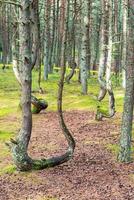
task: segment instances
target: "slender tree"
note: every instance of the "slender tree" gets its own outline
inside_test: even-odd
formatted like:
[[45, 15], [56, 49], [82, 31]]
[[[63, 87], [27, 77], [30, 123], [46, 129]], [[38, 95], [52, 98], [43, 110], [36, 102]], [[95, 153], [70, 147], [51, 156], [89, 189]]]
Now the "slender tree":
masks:
[[128, 26], [128, 35], [127, 40], [128, 38], [127, 63], [125, 68], [126, 74], [126, 89], [124, 103], [124, 107], [122, 121], [121, 133], [120, 142], [120, 151], [118, 156], [118, 160], [122, 162], [130, 162], [131, 160], [131, 145], [132, 127], [133, 116], [134, 100], [134, 19], [134, 2], [133, 0], [129, 0], [128, 2], [126, 1], [127, 5], [126, 3], [125, 6], [128, 6], [129, 13]]
[[50, 8], [51, 5], [49, 0], [46, 0], [46, 4], [45, 9], [46, 7], [45, 12], [45, 23], [46, 21], [45, 26], [45, 32], [44, 47], [44, 80], [47, 80], [48, 79], [49, 67], [50, 69], [49, 63], [49, 59], [50, 53], [49, 55], [50, 51], [50, 18], [51, 8], [50, 10], [51, 6]]
[[[20, 73], [19, 71], [22, 93], [21, 103], [22, 105], [22, 124], [21, 129], [16, 139], [16, 140], [11, 139], [11, 144], [10, 142], [9, 146], [11, 149], [13, 159], [16, 166], [18, 170], [25, 171], [33, 169], [42, 169], [48, 167], [50, 167], [61, 164], [67, 161], [72, 158], [75, 146], [75, 142], [64, 121], [62, 111], [62, 95], [64, 82], [65, 66], [65, 52], [66, 48], [64, 46], [63, 51], [63, 65], [61, 72], [61, 76], [59, 84], [58, 101], [58, 107], [59, 121], [64, 134], [68, 142], [69, 147], [68, 148], [65, 154], [64, 154], [60, 156], [47, 159], [35, 160], [32, 159], [28, 154], [28, 147], [31, 136], [32, 128], [32, 119], [31, 106], [31, 102], [33, 98], [31, 96], [32, 74], [32, 70], [34, 66], [35, 63], [33, 63], [31, 57], [32, 59], [31, 44], [31, 19], [30, 21], [31, 15], [30, 16], [31, 10], [31, 1], [29, 0], [21, 0], [20, 5], [21, 6], [20, 13], [20, 22], [19, 26], [20, 36], [20, 49], [21, 53], [20, 57], [21, 61], [20, 68]], [[63, 44], [65, 45], [66, 38], [67, 37], [63, 38]], [[64, 12], [64, 16], [65, 14], [67, 12]]]
[[82, 18], [82, 36], [81, 53], [81, 61], [80, 65], [81, 79], [82, 90], [82, 94], [86, 95], [88, 91], [88, 84], [87, 80], [88, 82], [89, 64], [90, 64], [89, 61], [89, 18], [88, 14], [89, 4], [88, 0], [86, 0], [82, 2], [81, 16]]
[[[108, 1], [106, 1], [102, 0], [102, 11], [101, 30], [101, 37], [100, 44], [101, 42], [100, 51], [101, 51], [100, 54], [99, 71], [98, 78], [100, 85], [100, 92], [98, 98], [99, 101], [102, 101], [104, 98], [107, 92], [108, 92], [109, 96], [109, 114], [108, 116], [103, 114], [99, 115], [100, 117], [100, 119], [97, 116], [97, 120], [98, 118], [100, 121], [103, 117], [110, 118], [114, 116], [115, 112], [115, 103], [114, 94], [112, 89], [111, 76], [112, 58], [112, 0]], [[106, 78], [105, 76], [106, 73]]]
[[126, 67], [126, 63], [127, 49], [127, 25], [128, 9], [128, 0], [123, 0], [122, 2], [123, 18], [123, 26], [122, 37], [123, 41], [122, 50], [122, 64], [121, 62], [122, 66], [122, 85], [124, 89], [126, 86], [126, 70], [125, 72]]

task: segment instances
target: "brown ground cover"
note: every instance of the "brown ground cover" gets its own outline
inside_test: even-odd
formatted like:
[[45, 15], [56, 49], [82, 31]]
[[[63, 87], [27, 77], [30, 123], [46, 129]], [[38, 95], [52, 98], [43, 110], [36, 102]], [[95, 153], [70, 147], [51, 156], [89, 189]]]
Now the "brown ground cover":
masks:
[[[119, 137], [119, 117], [117, 114], [113, 120], [105, 120], [102, 122], [98, 122], [94, 121], [94, 112], [76, 111], [72, 111], [70, 112], [65, 112], [65, 120], [69, 128], [75, 137], [76, 143], [76, 148], [73, 159], [67, 163], [53, 168], [45, 169], [41, 171], [25, 172], [16, 172], [12, 174], [7, 174], [0, 176], [0, 200], [43, 200], [134, 200], [134, 182], [133, 175], [134, 163], [128, 164], [121, 164], [116, 162], [116, 158], [107, 147], [111, 144], [117, 144]], [[29, 150], [30, 155], [36, 158], [43, 157], [41, 158], [62, 154], [65, 150], [67, 145], [58, 123], [58, 118], [56, 113], [52, 112], [44, 113], [34, 116], [33, 132]]]

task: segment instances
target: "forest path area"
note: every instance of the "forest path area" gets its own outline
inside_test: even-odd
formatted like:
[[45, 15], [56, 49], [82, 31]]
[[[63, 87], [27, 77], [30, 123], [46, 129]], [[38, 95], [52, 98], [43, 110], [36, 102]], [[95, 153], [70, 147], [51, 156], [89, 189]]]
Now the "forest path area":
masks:
[[[126, 164], [117, 163], [115, 154], [110, 149], [117, 149], [116, 145], [119, 139], [119, 133], [120, 129], [119, 125], [120, 117], [117, 113], [114, 119], [97, 122], [94, 119], [95, 117], [93, 112], [79, 111], [64, 112], [66, 124], [73, 134], [76, 141], [76, 147], [73, 159], [70, 161], [60, 166], [53, 168], [45, 169], [41, 171], [23, 172], [14, 172], [11, 174], [4, 174], [0, 176], [0, 200], [74, 200], [134, 200], [134, 163]], [[61, 154], [61, 153], [65, 152], [67, 145], [64, 137], [59, 126], [57, 113], [53, 112], [45, 112], [33, 117], [33, 130], [32, 137], [29, 148], [30, 155], [35, 158], [43, 158]]]

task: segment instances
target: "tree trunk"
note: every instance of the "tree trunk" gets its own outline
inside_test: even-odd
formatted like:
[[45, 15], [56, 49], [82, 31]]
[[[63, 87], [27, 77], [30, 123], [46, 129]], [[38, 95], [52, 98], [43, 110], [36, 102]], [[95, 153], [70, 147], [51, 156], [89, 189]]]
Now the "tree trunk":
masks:
[[126, 63], [127, 49], [127, 20], [128, 12], [128, 8], [127, 3], [128, 5], [128, 0], [123, 0], [122, 6], [123, 8], [123, 32], [122, 37], [123, 41], [122, 54], [122, 64], [121, 62], [122, 68], [122, 87], [125, 88], [126, 86], [126, 70], [125, 72], [126, 67]]
[[126, 73], [126, 89], [124, 103], [124, 107], [122, 121], [121, 133], [120, 142], [120, 151], [118, 156], [118, 160], [122, 162], [130, 162], [131, 160], [131, 145], [132, 127], [133, 118], [134, 100], [134, 38], [134, 20], [133, 22], [134, 14], [133, 12], [134, 8], [134, 2], [133, 0], [129, 0], [131, 1], [128, 1], [129, 17], [129, 21], [128, 19], [129, 25], [128, 30], [129, 28], [128, 41], [128, 47], [127, 62], [127, 66], [125, 67]]
[[70, 81], [75, 73], [75, 68], [76, 70], [77, 64], [75, 62], [74, 64], [72, 60], [71, 66], [71, 70], [69, 74], [69, 75], [66, 76], [66, 79], [65, 79], [68, 84], [70, 83]]
[[112, 0], [109, 0], [109, 22], [108, 26], [109, 24], [108, 35], [108, 52], [107, 59], [106, 74], [106, 86], [109, 96], [109, 116], [112, 117], [114, 116], [115, 112], [115, 100], [113, 91], [112, 87], [111, 76], [112, 58]]
[[[34, 160], [30, 157], [29, 156], [27, 151], [28, 149], [29, 142], [31, 137], [32, 125], [31, 100], [32, 100], [31, 95], [32, 75], [32, 71], [31, 52], [30, 48], [31, 44], [31, 32], [30, 9], [30, 5], [31, 1], [29, 0], [21, 0], [20, 20], [21, 20], [19, 31], [20, 31], [20, 48], [21, 56], [20, 75], [21, 79], [22, 97], [22, 126], [20, 131], [16, 139], [16, 140], [11, 139], [11, 143], [9, 145], [11, 149], [13, 159], [16, 166], [18, 170], [23, 171], [25, 171], [33, 169], [43, 169], [47, 167], [50, 167], [58, 165], [63, 163], [67, 161], [72, 158], [73, 152], [75, 147], [75, 143], [73, 138], [71, 134], [67, 128], [63, 118], [62, 111], [62, 95], [64, 82], [65, 66], [65, 47], [64, 49], [63, 56], [64, 54], [63, 66], [61, 72], [61, 76], [59, 84], [58, 101], [58, 107], [59, 121], [62, 128], [64, 134], [68, 142], [69, 147], [68, 148], [65, 154], [62, 155], [57, 157], [53, 157], [48, 159]], [[64, 43], [65, 45], [65, 39], [64, 41], [63, 39]]]
[[82, 21], [82, 36], [81, 53], [81, 64], [80, 62], [81, 71], [80, 69], [81, 75], [81, 80], [82, 90], [82, 94], [86, 95], [88, 91], [88, 83], [89, 63], [88, 64], [89, 58], [89, 50], [88, 52], [89, 48], [89, 23], [88, 8], [89, 10], [88, 3], [89, 5], [88, 0], [85, 0], [82, 5], [83, 5], [82, 8], [82, 15], [81, 13]]
[[[101, 33], [101, 51], [99, 67], [99, 74], [98, 78], [100, 85], [100, 89], [101, 87], [100, 93], [98, 97], [98, 100], [101, 101], [103, 100], [107, 92], [108, 92], [109, 96], [109, 116], [108, 116], [101, 114], [101, 120], [104, 116], [106, 118], [110, 118], [114, 116], [115, 112], [115, 103], [114, 94], [112, 88], [111, 77], [111, 73], [112, 55], [112, 0], [105, 2], [102, 0], [102, 10], [103, 14], [102, 18], [101, 27], [102, 32]], [[106, 74], [106, 81], [105, 78], [105, 72]], [[97, 112], [98, 114], [98, 109]], [[97, 116], [96, 119], [98, 118]]]
[[100, 51], [99, 66], [98, 79], [100, 86], [100, 94], [99, 92], [98, 100], [101, 101], [105, 96], [107, 91], [106, 90], [106, 84], [104, 76], [105, 77], [106, 66], [107, 52], [106, 44], [107, 46], [106, 35], [106, 31], [107, 33], [105, 21], [107, 19], [107, 15], [106, 14], [104, 0], [101, 1], [102, 13], [101, 26], [100, 30], [101, 28], [100, 41]]
[[51, 12], [50, 5], [50, 1], [48, 0], [46, 0], [46, 4], [45, 15], [45, 23], [46, 21], [45, 26], [45, 32], [44, 47], [44, 80], [48, 80], [49, 68], [50, 68], [49, 63], [49, 58], [50, 54], [49, 56], [50, 50], [50, 12], [51, 14], [50, 10]]

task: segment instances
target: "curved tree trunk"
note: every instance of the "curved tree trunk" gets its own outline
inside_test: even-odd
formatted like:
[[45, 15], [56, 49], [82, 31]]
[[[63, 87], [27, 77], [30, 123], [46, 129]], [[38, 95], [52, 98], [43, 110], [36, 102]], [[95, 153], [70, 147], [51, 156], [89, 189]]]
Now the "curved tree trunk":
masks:
[[[107, 92], [108, 92], [109, 98], [109, 114], [108, 116], [101, 113], [100, 112], [98, 116], [98, 108], [97, 110], [96, 119], [98, 120], [102, 120], [102, 118], [110, 118], [114, 116], [115, 112], [115, 101], [114, 94], [112, 89], [111, 76], [111, 72], [112, 54], [112, 2], [111, 0], [106, 2], [103, 1], [105, 0], [102, 0], [102, 14], [101, 31], [102, 29], [101, 36], [101, 51], [99, 67], [99, 73], [98, 78], [100, 85], [100, 92], [98, 98], [99, 101], [102, 101], [104, 98]], [[108, 21], [108, 25], [107, 24], [107, 19]], [[106, 74], [106, 79], [105, 76], [105, 72]], [[108, 27], [108, 29], [107, 30], [107, 25]]]
[[32, 111], [33, 114], [37, 114], [41, 112], [39, 111], [45, 110], [48, 106], [48, 104], [45, 100], [41, 99], [37, 99], [35, 96], [31, 95], [31, 102], [33, 106]]
[[[21, 63], [19, 59], [19, 43], [18, 45], [19, 37], [19, 33], [18, 29], [17, 24], [14, 19], [13, 28], [12, 26], [14, 33], [16, 33], [12, 39], [12, 53], [13, 53], [12, 57], [13, 61], [12, 60], [13, 66], [13, 71], [17, 80], [21, 87], [23, 83], [22, 82], [22, 78], [20, 69], [20, 65]], [[48, 103], [44, 100], [40, 99], [38, 99], [34, 96], [32, 94], [31, 99], [31, 103], [33, 106], [32, 113], [36, 114], [40, 112], [42, 110], [46, 109], [48, 107]], [[35, 50], [32, 52], [37, 51], [35, 47]], [[22, 108], [21, 104], [20, 105]], [[41, 88], [40, 89], [41, 91]]]
[[[16, 166], [18, 170], [23, 171], [25, 171], [33, 169], [43, 169], [47, 167], [50, 167], [61, 164], [67, 161], [72, 157], [75, 146], [75, 143], [73, 138], [71, 134], [67, 128], [63, 118], [62, 111], [62, 96], [64, 80], [65, 68], [65, 47], [64, 50], [64, 64], [61, 71], [61, 76], [59, 84], [58, 101], [58, 107], [59, 121], [62, 128], [64, 134], [68, 142], [69, 147], [68, 148], [65, 154], [62, 155], [57, 157], [53, 157], [48, 159], [34, 160], [29, 156], [27, 152], [32, 130], [32, 124], [31, 101], [31, 96], [32, 74], [32, 64], [31, 59], [30, 42], [31, 38], [30, 27], [30, 0], [21, 0], [21, 4], [22, 8], [20, 11], [20, 17], [21, 21], [20, 26], [20, 40], [21, 62], [21, 67], [20, 74], [21, 78], [22, 98], [22, 126], [20, 131], [16, 139], [16, 140], [11, 139], [11, 143], [9, 145], [11, 149], [13, 159]], [[63, 12], [65, 8], [66, 7], [63, 7]]]
[[106, 43], [106, 31], [105, 22], [106, 18], [105, 5], [103, 0], [101, 0], [102, 12], [102, 16], [100, 30], [101, 28], [100, 41], [100, 51], [99, 66], [98, 79], [100, 86], [100, 93], [99, 91], [98, 101], [102, 101], [106, 94], [107, 93], [106, 88], [105, 74], [106, 70], [106, 58], [107, 54]]
[[68, 84], [70, 83], [70, 81], [75, 73], [75, 68], [76, 70], [77, 64], [75, 63], [74, 62], [71, 66], [71, 70], [69, 75], [66, 76], [66, 79], [65, 79]]
[[106, 86], [109, 96], [109, 117], [113, 117], [115, 113], [115, 100], [113, 91], [112, 87], [111, 76], [112, 58], [112, 0], [109, 0], [108, 3], [109, 3], [108, 6], [109, 6], [108, 9], [109, 16], [108, 29], [108, 44], [107, 59], [106, 74]]
[[102, 48], [106, 48], [102, 46], [101, 49], [102, 47], [101, 51], [100, 60], [99, 66], [98, 79], [100, 86], [100, 91], [98, 97], [98, 101], [102, 101], [105, 97], [107, 92], [106, 85], [105, 76], [106, 68], [105, 64], [106, 66], [105, 61], [106, 63], [105, 58], [106, 60], [105, 56], [106, 56], [104, 52], [106, 50]]

